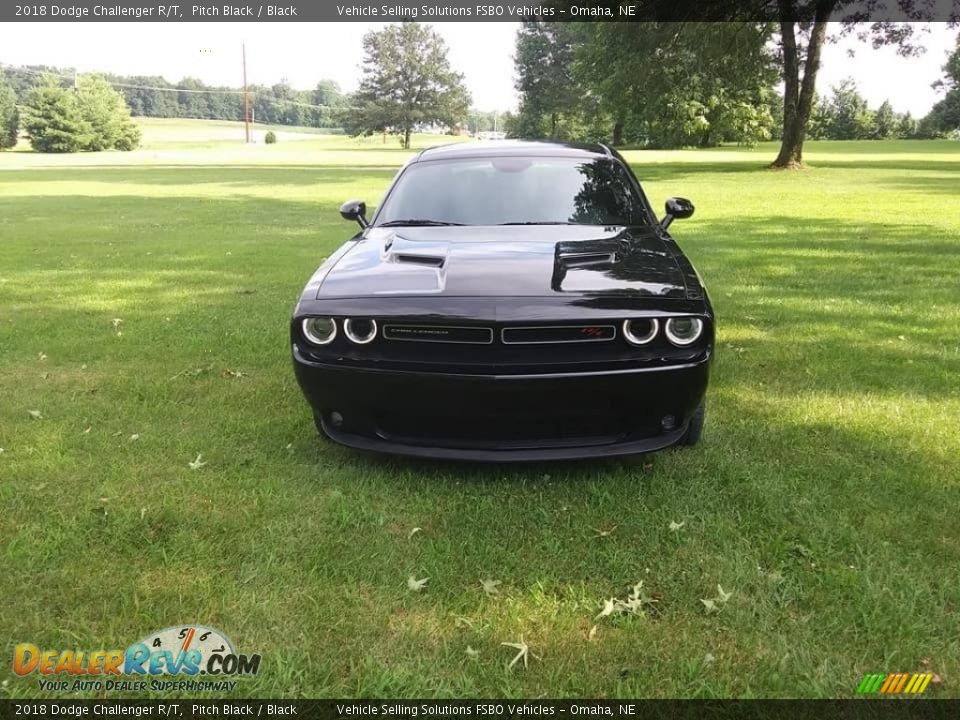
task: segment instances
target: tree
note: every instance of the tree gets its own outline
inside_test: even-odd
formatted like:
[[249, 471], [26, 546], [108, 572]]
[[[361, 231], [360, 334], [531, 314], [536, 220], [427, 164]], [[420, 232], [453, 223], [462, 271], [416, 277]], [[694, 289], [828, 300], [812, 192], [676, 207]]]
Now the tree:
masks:
[[957, 46], [943, 67], [944, 78], [934, 83], [935, 88], [947, 90], [945, 96], [942, 100], [935, 104], [928, 116], [923, 119], [922, 124], [929, 134], [944, 134], [960, 128], [960, 36], [958, 36]]
[[336, 127], [340, 121], [340, 114], [347, 104], [346, 98], [336, 82], [329, 80], [320, 80], [305, 102], [319, 106], [313, 109], [314, 113], [314, 119], [313, 124], [317, 127], [325, 128]]
[[521, 95], [521, 102], [514, 130], [523, 136], [537, 138], [542, 137], [559, 138], [561, 118], [576, 112], [584, 90], [573, 76], [575, 26], [558, 22], [524, 21], [517, 33], [515, 63], [517, 74], [515, 88]]
[[134, 150], [140, 143], [140, 131], [131, 119], [130, 111], [125, 102], [123, 95], [113, 88], [101, 75], [84, 75], [79, 80], [76, 92], [76, 99], [80, 114], [90, 131], [83, 149], [97, 151], [109, 149]]
[[443, 124], [451, 126], [465, 120], [470, 104], [469, 95], [463, 84], [463, 76], [450, 68], [445, 42], [429, 27], [413, 22], [405, 22], [367, 33], [363, 38], [364, 56], [360, 86], [354, 97], [355, 106], [347, 115], [348, 130], [355, 135], [389, 132], [399, 134], [404, 148], [409, 149], [411, 132], [418, 126], [429, 124]]
[[898, 125], [899, 119], [893, 109], [889, 101], [885, 100], [881, 105], [876, 112], [873, 119], [872, 137], [879, 139], [885, 139], [896, 137], [898, 133]]
[[80, 151], [88, 144], [91, 130], [81, 115], [76, 95], [61, 86], [59, 78], [55, 75], [47, 74], [42, 78], [40, 83], [26, 94], [26, 118], [24, 126], [33, 148], [39, 152], [59, 153]]
[[[783, 129], [781, 147], [772, 167], [788, 168], [802, 165], [804, 140], [807, 134], [815, 93], [816, 79], [820, 69], [822, 48], [825, 42], [855, 32], [862, 41], [869, 40], [874, 48], [893, 44], [901, 55], [912, 55], [921, 52], [921, 48], [913, 43], [917, 23], [882, 21], [869, 23], [871, 10], [883, 10], [883, 3], [865, 3], [866, 11], [853, 14], [852, 18], [842, 18], [841, 29], [837, 35], [828, 36], [828, 23], [848, 6], [855, 10], [856, 0], [777, 0], [777, 14], [779, 23], [781, 72], [784, 85]], [[891, 0], [893, 6], [902, 16], [917, 20], [932, 19], [931, 3], [918, 3], [913, 0]]]
[[775, 62], [768, 48], [773, 30], [772, 24], [638, 22], [565, 24], [565, 33], [576, 32], [574, 72], [582, 102], [593, 99], [610, 120], [614, 144], [624, 141], [662, 147], [688, 145], [711, 146], [727, 140], [747, 145], [769, 137], [773, 119], [770, 108], [776, 80]]
[[839, 85], [832, 88], [832, 96], [830, 100], [830, 117], [827, 127], [827, 135], [830, 139], [843, 140], [863, 139], [871, 136], [874, 119], [874, 113], [869, 110], [867, 102], [858, 92], [854, 82], [850, 77], [842, 81]]
[[917, 122], [908, 112], [898, 119], [896, 131], [896, 136], [900, 138], [914, 138], [917, 132]]
[[16, 102], [16, 96], [12, 87], [7, 83], [4, 74], [0, 71], [0, 150], [14, 147], [17, 142], [19, 127], [19, 114]]

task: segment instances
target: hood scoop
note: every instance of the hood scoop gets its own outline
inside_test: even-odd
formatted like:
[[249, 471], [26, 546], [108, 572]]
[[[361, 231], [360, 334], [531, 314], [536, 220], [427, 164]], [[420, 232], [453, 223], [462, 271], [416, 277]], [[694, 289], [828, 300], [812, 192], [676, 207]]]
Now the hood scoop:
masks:
[[391, 253], [391, 259], [393, 262], [406, 263], [436, 267], [442, 267], [446, 260], [446, 256], [411, 253]]
[[384, 262], [405, 264], [437, 268], [441, 268], [446, 264], [450, 250], [449, 244], [444, 242], [431, 242], [411, 241], [404, 238], [400, 234], [393, 233], [385, 240], [382, 258]]
[[617, 260], [615, 252], [588, 252], [576, 252], [558, 253], [558, 258], [567, 268], [584, 267], [588, 267], [600, 265], [609, 265], [615, 263]]
[[555, 255], [555, 265], [567, 269], [608, 267], [620, 261], [621, 241], [617, 239], [603, 239], [599, 240], [588, 240], [569, 242], [560, 242], [556, 244]]

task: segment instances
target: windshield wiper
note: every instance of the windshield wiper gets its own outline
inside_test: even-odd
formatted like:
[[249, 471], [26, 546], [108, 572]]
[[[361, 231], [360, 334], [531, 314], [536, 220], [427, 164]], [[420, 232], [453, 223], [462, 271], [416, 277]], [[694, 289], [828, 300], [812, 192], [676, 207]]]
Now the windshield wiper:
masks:
[[400, 219], [377, 224], [377, 227], [389, 227], [412, 226], [462, 226], [462, 223], [450, 222], [426, 219]]

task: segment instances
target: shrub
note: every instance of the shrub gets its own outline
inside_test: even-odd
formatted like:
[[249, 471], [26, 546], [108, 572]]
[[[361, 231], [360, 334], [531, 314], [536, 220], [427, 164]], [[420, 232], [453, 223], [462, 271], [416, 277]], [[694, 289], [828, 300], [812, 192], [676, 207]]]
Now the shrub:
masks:
[[277, 140], [276, 134], [271, 130], [266, 133], [264, 140], [266, 144], [276, 144]]

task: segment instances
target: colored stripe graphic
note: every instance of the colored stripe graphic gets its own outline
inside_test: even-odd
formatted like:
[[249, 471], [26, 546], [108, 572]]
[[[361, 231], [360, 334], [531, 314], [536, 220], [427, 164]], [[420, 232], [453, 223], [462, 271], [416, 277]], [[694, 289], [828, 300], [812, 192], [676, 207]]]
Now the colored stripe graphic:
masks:
[[924, 692], [932, 679], [933, 673], [897, 673], [881, 674], [871, 673], [865, 675], [856, 689], [856, 693], [861, 694], [920, 694]]

